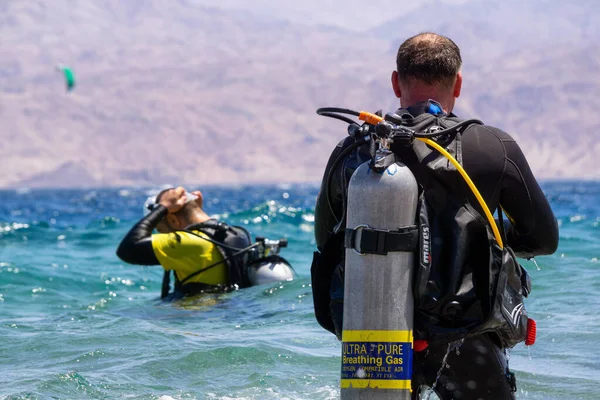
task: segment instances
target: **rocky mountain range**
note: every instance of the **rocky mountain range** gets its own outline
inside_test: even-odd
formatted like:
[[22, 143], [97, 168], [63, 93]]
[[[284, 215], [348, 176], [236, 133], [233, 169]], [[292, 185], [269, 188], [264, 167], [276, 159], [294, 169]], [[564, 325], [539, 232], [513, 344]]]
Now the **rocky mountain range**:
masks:
[[[326, 7], [328, 14], [311, 19], [310, 0], [302, 10], [297, 3], [264, 0], [253, 10], [239, 0], [228, 0], [219, 9], [207, 0], [138, 1], [100, 0], [92, 2], [3, 0], [0, 4], [0, 152], [3, 161], [0, 173], [0, 187], [39, 187], [140, 185], [155, 184], [319, 181], [332, 147], [345, 136], [345, 124], [315, 115], [316, 107], [329, 106], [391, 111], [399, 105], [388, 84], [398, 46], [405, 38], [421, 31], [434, 31], [451, 36], [463, 50], [465, 84], [456, 111], [461, 116], [475, 117], [509, 131], [523, 148], [538, 178], [600, 178], [600, 165], [595, 132], [600, 129], [600, 118], [596, 113], [600, 83], [600, 24], [592, 1], [585, 0], [572, 5], [546, 0], [492, 2], [483, 0], [410, 2], [381, 0], [363, 14], [380, 12], [379, 23], [360, 24], [361, 3], [353, 0]], [[57, 64], [69, 65], [76, 74], [77, 86], [67, 93]]]

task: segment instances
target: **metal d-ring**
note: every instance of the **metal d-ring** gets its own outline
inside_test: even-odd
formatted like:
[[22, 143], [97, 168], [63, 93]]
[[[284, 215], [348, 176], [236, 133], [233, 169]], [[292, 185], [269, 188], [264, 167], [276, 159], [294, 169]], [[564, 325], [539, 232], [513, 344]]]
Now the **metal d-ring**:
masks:
[[[370, 228], [370, 226], [366, 224], [359, 224], [361, 225], [357, 225], [353, 230], [354, 240], [353, 239], [354, 244], [356, 243], [356, 239], [359, 229]], [[352, 248], [353, 251], [357, 254], [363, 256], [367, 254], [362, 252], [361, 253], [358, 249], [357, 251], [355, 244]]]

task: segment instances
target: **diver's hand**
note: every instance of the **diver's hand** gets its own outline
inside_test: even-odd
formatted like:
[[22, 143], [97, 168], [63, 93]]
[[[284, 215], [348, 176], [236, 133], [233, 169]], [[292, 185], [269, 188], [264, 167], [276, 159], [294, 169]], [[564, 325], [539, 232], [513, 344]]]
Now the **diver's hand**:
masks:
[[178, 188], [168, 190], [162, 194], [159, 203], [167, 208], [169, 213], [176, 213], [186, 204], [187, 198], [183, 187], [176, 187]]
[[201, 191], [197, 190], [190, 193], [195, 196], [196, 196], [195, 202], [201, 209], [203, 206], [203, 195]]

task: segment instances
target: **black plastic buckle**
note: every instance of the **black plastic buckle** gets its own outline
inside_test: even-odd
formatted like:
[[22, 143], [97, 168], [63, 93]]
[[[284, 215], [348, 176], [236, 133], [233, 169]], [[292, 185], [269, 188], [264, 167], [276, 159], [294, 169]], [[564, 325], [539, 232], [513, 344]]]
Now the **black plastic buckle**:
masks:
[[385, 230], [379, 230], [368, 228], [364, 228], [361, 235], [360, 246], [360, 250], [365, 249], [367, 253], [372, 254], [387, 255], [386, 246], [386, 236], [389, 231]]
[[[352, 229], [346, 229], [344, 244], [346, 248], [350, 248], [356, 253], [360, 255], [370, 254], [387, 255], [390, 251], [395, 252], [402, 251], [411, 252], [416, 250], [418, 239], [418, 229], [415, 225], [392, 230], [384, 230], [374, 229], [366, 225], [359, 225]], [[360, 241], [355, 240], [359, 230], [361, 233]]]

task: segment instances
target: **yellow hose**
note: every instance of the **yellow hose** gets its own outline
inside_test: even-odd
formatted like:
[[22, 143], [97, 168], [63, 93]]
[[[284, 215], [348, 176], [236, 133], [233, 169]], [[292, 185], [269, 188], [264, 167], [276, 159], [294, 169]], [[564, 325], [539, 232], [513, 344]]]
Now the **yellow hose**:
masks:
[[493, 233], [500, 248], [504, 248], [502, 239], [493, 216], [484, 200], [476, 187], [464, 169], [453, 156], [433, 140], [424, 138], [416, 138], [422, 141], [434, 148], [447, 158], [457, 169], [464, 179], [477, 199], [485, 214], [492, 228]]
[[[415, 138], [422, 141], [434, 148], [449, 160], [454, 165], [466, 182], [478, 201], [484, 212], [487, 219], [491, 226], [494, 235], [499, 247], [503, 249], [503, 242], [496, 223], [493, 216], [484, 200], [476, 187], [464, 169], [453, 156], [433, 140], [425, 138]], [[374, 114], [362, 111], [360, 114], [359, 119], [367, 122], [371, 124], [376, 124], [383, 121], [384, 119]]]

